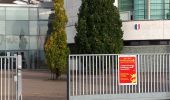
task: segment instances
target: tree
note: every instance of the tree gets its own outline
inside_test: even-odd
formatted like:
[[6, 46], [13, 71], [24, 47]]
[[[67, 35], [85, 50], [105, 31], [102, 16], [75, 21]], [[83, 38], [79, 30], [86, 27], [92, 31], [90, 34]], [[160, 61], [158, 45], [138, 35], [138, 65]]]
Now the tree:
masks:
[[78, 53], [86, 54], [84, 53], [91, 54], [96, 54], [107, 53], [105, 54], [114, 53], [120, 53], [123, 46], [123, 38], [122, 40], [123, 35], [123, 31], [121, 30], [122, 24], [122, 22], [121, 22], [118, 9], [113, 5], [114, 1], [115, 0], [82, 0], [82, 4], [79, 10], [78, 18], [78, 22], [76, 26], [77, 32], [75, 39], [76, 44]]
[[60, 75], [65, 72], [65, 71], [67, 64], [67, 59], [69, 51], [69, 50], [67, 46], [66, 35], [65, 28], [67, 21], [67, 17], [65, 13], [64, 4], [64, 0], [54, 0], [54, 12], [55, 10], [54, 17], [54, 22], [53, 20], [52, 25], [51, 34], [47, 37], [44, 48], [45, 52], [45, 54], [49, 70], [51, 71], [53, 77], [52, 77], [54, 80], [54, 75], [56, 75], [55, 79], [56, 78], [59, 78]]

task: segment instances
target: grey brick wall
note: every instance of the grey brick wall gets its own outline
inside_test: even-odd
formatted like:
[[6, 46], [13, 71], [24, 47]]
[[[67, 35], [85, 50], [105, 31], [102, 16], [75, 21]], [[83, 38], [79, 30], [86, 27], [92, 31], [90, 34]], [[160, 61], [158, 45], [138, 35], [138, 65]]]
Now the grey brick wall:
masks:
[[170, 45], [158, 45], [154, 46], [125, 46], [122, 51], [122, 53], [170, 53]]

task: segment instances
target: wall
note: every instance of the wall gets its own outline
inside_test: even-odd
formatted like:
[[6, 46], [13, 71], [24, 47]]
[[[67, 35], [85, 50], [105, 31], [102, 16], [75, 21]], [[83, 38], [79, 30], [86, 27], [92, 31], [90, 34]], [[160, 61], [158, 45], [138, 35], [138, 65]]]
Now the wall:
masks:
[[80, 4], [81, 6], [81, 0], [65, 0], [65, 6], [66, 12], [68, 19], [67, 28], [66, 26], [67, 38], [67, 43], [71, 44], [69, 43], [75, 43], [74, 38], [77, 32], [76, 33], [75, 24], [77, 22], [78, 18], [77, 13], [78, 15]]
[[152, 45], [148, 46], [124, 46], [122, 52], [123, 53], [136, 53], [134, 54], [139, 53], [170, 53], [170, 46], [168, 45]]
[[122, 11], [124, 12], [119, 12], [120, 16], [120, 19], [123, 21], [130, 21], [131, 19], [131, 12], [129, 11]]
[[[123, 39], [126, 40], [155, 40], [170, 39], [170, 28], [169, 30], [170, 21], [168, 20], [158, 20], [156, 21], [135, 21], [123, 22], [123, 26], [122, 29], [124, 32], [124, 34]], [[140, 29], [135, 29], [135, 25], [137, 25], [135, 24], [140, 25]]]
[[[75, 43], [74, 38], [77, 32], [76, 33], [75, 25], [78, 20], [78, 16], [77, 15], [79, 11], [79, 7], [81, 6], [81, 0], [65, 0], [65, 6], [66, 12], [68, 19], [68, 23], [66, 28], [67, 36], [67, 43], [70, 44]], [[118, 6], [118, 0], [115, 0], [115, 5]]]
[[115, 0], [114, 6], [115, 5], [117, 8], [118, 6], [118, 0]]

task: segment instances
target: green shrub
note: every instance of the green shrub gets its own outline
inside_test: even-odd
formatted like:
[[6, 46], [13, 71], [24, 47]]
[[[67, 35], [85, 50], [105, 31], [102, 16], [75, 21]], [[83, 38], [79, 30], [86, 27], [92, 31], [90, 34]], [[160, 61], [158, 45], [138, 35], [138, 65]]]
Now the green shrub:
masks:
[[122, 24], [122, 22], [121, 22], [118, 9], [113, 4], [114, 0], [82, 0], [82, 4], [79, 11], [78, 18], [78, 23], [76, 24], [77, 34], [75, 38], [77, 49], [78, 53], [87, 54], [99, 54], [120, 53], [123, 46], [123, 38], [122, 40], [123, 35], [123, 31], [121, 30]]
[[[64, 4], [64, 0], [54, 0], [54, 9], [55, 13], [54, 14], [54, 20], [52, 24], [52, 29], [51, 34], [47, 37], [44, 48], [47, 62], [49, 70], [51, 71], [53, 75], [52, 76], [56, 75], [55, 79], [56, 78], [57, 78], [63, 73], [66, 71], [67, 62], [67, 58], [68, 56], [69, 50], [67, 46], [66, 35], [65, 29], [67, 21], [67, 17], [65, 13]], [[54, 80], [54, 77], [53, 78]]]

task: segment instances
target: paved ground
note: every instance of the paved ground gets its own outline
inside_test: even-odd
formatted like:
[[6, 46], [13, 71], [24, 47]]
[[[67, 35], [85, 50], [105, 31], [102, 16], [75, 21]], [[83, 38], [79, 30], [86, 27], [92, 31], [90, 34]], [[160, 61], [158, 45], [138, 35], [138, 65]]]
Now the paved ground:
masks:
[[50, 75], [51, 74], [46, 71], [32, 71], [24, 70], [23, 73], [23, 100], [67, 100], [66, 91], [67, 88], [66, 87], [67, 83], [66, 85], [66, 79], [58, 80], [55, 81], [49, 80]]

